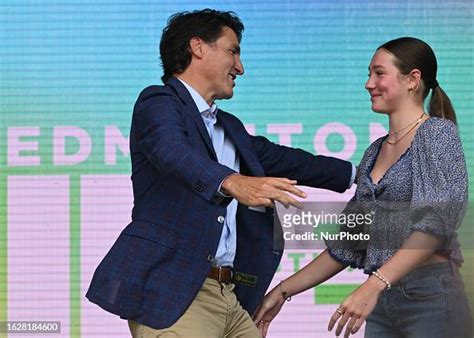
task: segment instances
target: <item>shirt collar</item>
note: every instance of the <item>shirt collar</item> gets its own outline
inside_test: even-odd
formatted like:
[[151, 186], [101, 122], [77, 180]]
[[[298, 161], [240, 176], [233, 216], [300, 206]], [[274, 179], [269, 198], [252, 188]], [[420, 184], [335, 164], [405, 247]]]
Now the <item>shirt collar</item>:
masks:
[[211, 118], [216, 118], [217, 112], [217, 106], [214, 102], [210, 107], [201, 95], [193, 88], [189, 85], [183, 80], [179, 78], [177, 79], [183, 84], [190, 94], [199, 111], [204, 117]]

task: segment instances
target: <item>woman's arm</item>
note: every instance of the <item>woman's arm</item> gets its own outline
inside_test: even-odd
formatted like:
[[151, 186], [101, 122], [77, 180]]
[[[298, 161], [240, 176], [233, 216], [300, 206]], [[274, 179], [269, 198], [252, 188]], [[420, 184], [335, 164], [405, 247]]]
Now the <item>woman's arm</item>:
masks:
[[[365, 282], [348, 296], [332, 316], [329, 323], [328, 330], [332, 330], [336, 322], [337, 324], [335, 335], [339, 336], [345, 327], [344, 337], [346, 338], [358, 331], [364, 321], [373, 310], [380, 294], [387, 286], [385, 283], [374, 275], [371, 275]], [[432, 235], [420, 232], [413, 232], [401, 248], [378, 270], [383, 277], [390, 283], [396, 282], [427, 260], [433, 255], [442, 242], [439, 239]]]
[[347, 266], [340, 263], [330, 256], [327, 250], [325, 250], [309, 264], [302, 269], [291, 276], [271, 290], [265, 297], [254, 316], [254, 320], [263, 337], [266, 336], [270, 323], [278, 313], [287, 298], [300, 293], [325, 281], [333, 276], [342, 270]]
[[[272, 289], [266, 296], [254, 316], [254, 320], [263, 337], [266, 336], [270, 323], [280, 311], [287, 297], [293, 296], [322, 283], [343, 270], [347, 266], [340, 263], [330, 256], [329, 252], [325, 250], [309, 264]], [[348, 296], [338, 309], [343, 315], [336, 311], [331, 318], [328, 329], [332, 330], [337, 321], [336, 336], [340, 334], [346, 325], [345, 337], [349, 337], [350, 333], [356, 333], [375, 306], [379, 295], [386, 287], [385, 283], [372, 275], [358, 288], [352, 294]], [[414, 232], [408, 239], [400, 250], [378, 270], [391, 283], [395, 283], [400, 279], [432, 256], [440, 244], [440, 240], [431, 235], [420, 232]]]

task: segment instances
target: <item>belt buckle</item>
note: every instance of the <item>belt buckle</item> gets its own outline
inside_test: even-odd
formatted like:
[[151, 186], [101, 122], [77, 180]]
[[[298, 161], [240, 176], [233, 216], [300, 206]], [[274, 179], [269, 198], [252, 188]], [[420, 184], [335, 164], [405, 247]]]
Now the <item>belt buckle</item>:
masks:
[[222, 266], [218, 266], [218, 280], [220, 283], [224, 283], [227, 284], [231, 282], [233, 277], [233, 274], [232, 269], [229, 269], [230, 275], [230, 279], [228, 280], [222, 280], [222, 271], [223, 267]]

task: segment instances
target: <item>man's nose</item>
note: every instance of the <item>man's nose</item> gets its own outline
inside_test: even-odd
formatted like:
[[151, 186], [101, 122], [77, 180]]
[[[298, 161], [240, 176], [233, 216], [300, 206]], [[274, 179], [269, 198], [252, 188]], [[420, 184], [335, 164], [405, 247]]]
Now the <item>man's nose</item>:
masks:
[[240, 56], [237, 56], [237, 57], [234, 68], [235, 68], [237, 75], [243, 75], [244, 73], [244, 67], [240, 58]]

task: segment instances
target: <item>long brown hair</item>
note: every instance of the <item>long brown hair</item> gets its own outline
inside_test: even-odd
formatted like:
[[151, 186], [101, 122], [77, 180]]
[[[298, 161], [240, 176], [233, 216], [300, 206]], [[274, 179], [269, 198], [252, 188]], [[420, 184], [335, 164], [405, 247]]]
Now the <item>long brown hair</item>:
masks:
[[408, 75], [413, 69], [417, 69], [421, 71], [422, 93], [423, 102], [431, 89], [431, 95], [428, 112], [430, 116], [439, 117], [448, 119], [457, 124], [455, 112], [450, 100], [447, 95], [437, 82], [437, 62], [436, 57], [431, 47], [422, 40], [410, 37], [403, 37], [386, 42], [377, 49], [384, 49], [391, 53], [395, 58], [395, 65], [403, 75]]

